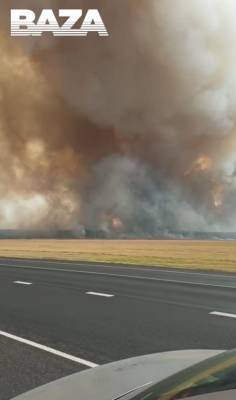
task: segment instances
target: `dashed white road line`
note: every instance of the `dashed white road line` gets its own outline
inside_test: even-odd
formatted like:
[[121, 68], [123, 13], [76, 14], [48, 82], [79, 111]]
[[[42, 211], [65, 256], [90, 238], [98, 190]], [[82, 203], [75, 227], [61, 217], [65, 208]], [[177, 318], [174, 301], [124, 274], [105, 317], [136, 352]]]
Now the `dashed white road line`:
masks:
[[101, 293], [99, 292], [88, 291], [87, 293], [86, 291], [86, 294], [91, 295], [104, 297], [109, 298], [114, 297], [114, 295], [112, 294]]
[[88, 367], [93, 368], [99, 365], [86, 360], [85, 360], [57, 350], [47, 346], [25, 339], [21, 337], [16, 336], [0, 330], [0, 335], [5, 337], [19, 342], [30, 346], [47, 352], [55, 355], [69, 360]]
[[23, 285], [32, 285], [32, 282], [20, 281], [15, 281], [12, 283]]
[[227, 313], [214, 311], [215, 312], [211, 312], [208, 314], [212, 315], [231, 318], [236, 318], [236, 314]]

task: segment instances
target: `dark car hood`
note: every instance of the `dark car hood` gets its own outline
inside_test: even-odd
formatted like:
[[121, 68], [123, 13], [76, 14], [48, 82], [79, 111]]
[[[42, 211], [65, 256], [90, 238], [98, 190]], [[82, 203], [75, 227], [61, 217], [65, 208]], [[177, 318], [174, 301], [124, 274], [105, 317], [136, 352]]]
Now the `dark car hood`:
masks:
[[15, 398], [15, 400], [113, 400], [120, 396], [149, 383], [161, 381], [165, 378], [190, 366], [222, 352], [218, 350], [189, 350], [183, 351], [167, 352], [132, 358], [98, 367], [68, 376], [68, 377], [58, 380], [22, 395]]

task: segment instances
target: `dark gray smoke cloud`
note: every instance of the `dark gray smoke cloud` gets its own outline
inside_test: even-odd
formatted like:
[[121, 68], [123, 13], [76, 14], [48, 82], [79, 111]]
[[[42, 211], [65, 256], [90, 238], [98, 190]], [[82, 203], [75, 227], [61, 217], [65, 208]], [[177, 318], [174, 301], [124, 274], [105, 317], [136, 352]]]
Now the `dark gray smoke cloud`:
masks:
[[[143, 234], [183, 230], [236, 230], [236, 206], [234, 201], [236, 192], [235, 166], [236, 160], [236, 5], [234, 0], [114, 0], [41, 1], [23, 0], [1, 6], [0, 67], [0, 141], [1, 145], [0, 168], [0, 219], [2, 227], [37, 227], [82, 229], [86, 227], [110, 231]], [[38, 9], [46, 8], [99, 8], [110, 33], [110, 38], [98, 38], [94, 33], [85, 38], [53, 38], [50, 34], [40, 38], [10, 39], [9, 34], [9, 9], [14, 7]]]

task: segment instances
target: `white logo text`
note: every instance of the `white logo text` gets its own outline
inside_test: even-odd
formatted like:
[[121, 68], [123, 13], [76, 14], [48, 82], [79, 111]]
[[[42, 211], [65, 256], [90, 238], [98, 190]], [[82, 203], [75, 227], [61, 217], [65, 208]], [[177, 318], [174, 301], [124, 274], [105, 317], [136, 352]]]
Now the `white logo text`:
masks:
[[[67, 37], [76, 36], [83, 36], [85, 37], [91, 32], [97, 33], [98, 36], [105, 37], [109, 36], [109, 34], [98, 10], [94, 9], [89, 9], [83, 18], [83, 9], [60, 9], [58, 12], [58, 18], [51, 9], [43, 9], [38, 19], [37, 19], [34, 11], [26, 9], [13, 9], [11, 12], [11, 36], [42, 36], [43, 33], [48, 32], [52, 33], [55, 37], [69, 36]], [[80, 27], [74, 27], [76, 26], [80, 23]]]

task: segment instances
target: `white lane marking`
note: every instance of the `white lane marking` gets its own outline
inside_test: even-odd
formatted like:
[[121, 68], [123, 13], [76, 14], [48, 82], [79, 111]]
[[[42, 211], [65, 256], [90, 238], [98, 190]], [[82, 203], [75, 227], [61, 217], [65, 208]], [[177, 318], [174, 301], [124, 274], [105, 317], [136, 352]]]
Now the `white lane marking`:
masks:
[[[98, 267], [123, 269], [132, 271], [145, 271], [161, 273], [173, 274], [177, 274], [194, 275], [208, 277], [231, 278], [235, 278], [236, 275], [219, 273], [212, 271], [212, 273], [200, 272], [192, 270], [180, 271], [176, 269], [171, 269], [164, 267], [157, 266], [153, 265], [151, 269], [149, 266], [141, 265], [139, 267], [135, 264], [126, 266], [118, 263], [113, 265], [105, 264], [93, 264], [85, 263], [87, 264], [63, 261], [49, 260], [38, 260], [27, 258], [26, 259], [22, 258], [23, 259], [16, 259], [16, 261], [23, 261], [36, 263], [40, 262], [46, 264], [57, 264], [84, 267], [93, 267], [97, 268]], [[7, 259], [6, 257], [6, 261], [12, 261], [12, 259]], [[6, 266], [6, 264], [0, 264], [0, 266]], [[4, 258], [0, 258], [2, 260]]]
[[0, 330], [0, 335], [5, 337], [19, 342], [30, 346], [47, 352], [55, 355], [86, 366], [92, 368], [93, 368], [99, 365], [98, 364], [79, 358], [63, 352], [57, 350], [47, 346], [22, 338], [8, 333]]
[[40, 267], [26, 266], [11, 264], [0, 264], [0, 267], [25, 269], [35, 270], [44, 271], [42, 270], [53, 272], [53, 271], [58, 272], [76, 273], [88, 275], [104, 276], [113, 277], [118, 277], [131, 279], [144, 280], [163, 282], [172, 283], [177, 283], [197, 286], [216, 287], [220, 288], [224, 288], [235, 289], [236, 287], [231, 285], [226, 285], [214, 284], [198, 282], [178, 280], [171, 279], [157, 278], [141, 276], [121, 274], [107, 273], [88, 271], [84, 271], [71, 269], [57, 268], [53, 268], [53, 269], [45, 267]]
[[211, 312], [208, 314], [212, 315], [231, 318], [236, 318], [236, 314], [227, 313], [214, 311], [215, 312]]
[[15, 281], [12, 283], [23, 285], [32, 285], [32, 282], [20, 281]]
[[86, 292], [86, 294], [91, 295], [104, 297], [109, 298], [114, 297], [114, 296], [113, 294], [109, 294], [97, 292], [89, 291], [90, 292]]
[[235, 289], [235, 286], [227, 285], [222, 285], [193, 282], [189, 281], [175, 280], [160, 278], [147, 277], [143, 276], [131, 275], [121, 274], [107, 273], [88, 271], [83, 271], [71, 269], [57, 268], [53, 268], [53, 269], [45, 267], [22, 266], [21, 265], [9, 264], [0, 264], [0, 266], [14, 268], [25, 269], [38, 270], [43, 271], [43, 270], [52, 272], [54, 271], [59, 272], [80, 273], [78, 274], [93, 275], [99, 276], [118, 277], [131, 279], [146, 280], [147, 280], [163, 282], [172, 283], [177, 283], [193, 285], [200, 286], [221, 287], [224, 288], [231, 288]]

